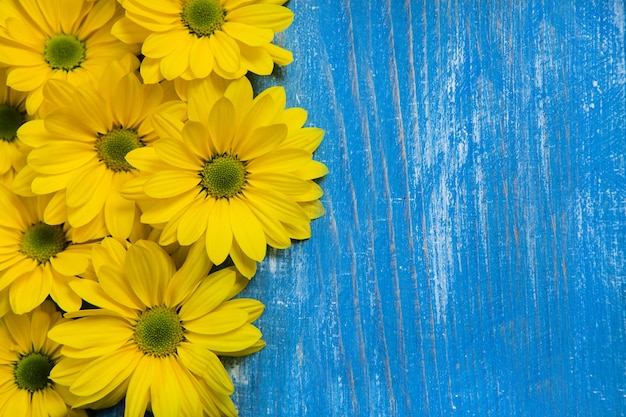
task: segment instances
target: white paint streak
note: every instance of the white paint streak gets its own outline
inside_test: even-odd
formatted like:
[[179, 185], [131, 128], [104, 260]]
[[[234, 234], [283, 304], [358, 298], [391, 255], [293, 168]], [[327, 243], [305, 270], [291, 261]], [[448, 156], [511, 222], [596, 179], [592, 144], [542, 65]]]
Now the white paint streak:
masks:
[[453, 264], [454, 260], [452, 244], [452, 232], [451, 221], [449, 216], [450, 206], [450, 193], [447, 186], [445, 176], [441, 176], [438, 186], [434, 190], [432, 195], [431, 220], [428, 239], [431, 257], [431, 261], [434, 285], [435, 307], [438, 318], [445, 322], [445, 315], [448, 297], [450, 282], [453, 277]]

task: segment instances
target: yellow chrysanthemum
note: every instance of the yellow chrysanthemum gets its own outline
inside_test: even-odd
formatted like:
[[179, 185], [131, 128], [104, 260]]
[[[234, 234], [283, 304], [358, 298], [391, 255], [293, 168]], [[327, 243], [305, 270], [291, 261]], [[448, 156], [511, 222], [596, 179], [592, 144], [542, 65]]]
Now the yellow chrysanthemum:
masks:
[[18, 315], [9, 313], [0, 320], [0, 408], [2, 416], [87, 417], [86, 411], [72, 409], [65, 403], [70, 399], [67, 389], [49, 380], [50, 371], [61, 358], [61, 346], [47, 338], [48, 331], [55, 325], [66, 321], [56, 309], [53, 303], [48, 301], [28, 314]]
[[143, 85], [135, 74], [125, 74], [124, 69], [113, 64], [98, 84], [72, 88], [68, 83], [51, 82], [45, 96], [54, 104], [54, 108], [41, 119], [26, 122], [19, 130], [20, 139], [34, 149], [28, 155], [28, 166], [17, 174], [12, 188], [22, 195], [55, 193], [51, 208], [47, 214], [47, 221], [60, 222], [66, 211], [69, 222], [73, 227], [84, 227], [94, 222], [106, 224], [106, 233], [123, 239], [127, 238], [138, 221], [138, 212], [134, 202], [123, 198], [117, 191], [126, 181], [139, 175], [137, 169], [126, 161], [125, 156], [130, 150], [148, 145], [156, 139], [151, 120], [155, 110], [166, 111], [182, 120], [186, 115], [186, 106], [181, 102], [167, 102], [161, 85]]
[[0, 68], [0, 183], [8, 185], [12, 180], [16, 172], [25, 165], [27, 149], [22, 143], [17, 136], [17, 129], [30, 118], [27, 114], [25, 107], [26, 93], [20, 92], [9, 88], [6, 84], [6, 68]]
[[49, 332], [49, 338], [65, 345], [62, 351], [65, 357], [51, 372], [52, 381], [69, 385], [70, 392], [80, 398], [71, 405], [101, 408], [116, 404], [125, 396], [125, 417], [141, 417], [149, 407], [156, 417], [185, 416], [236, 416], [236, 411], [230, 397], [235, 388], [217, 355], [242, 355], [257, 351], [264, 346], [259, 330], [251, 324], [262, 313], [263, 304], [251, 299], [230, 299], [244, 288], [247, 281], [232, 268], [223, 269], [207, 276], [211, 264], [200, 245], [193, 246], [185, 263], [177, 271], [173, 261], [162, 248], [152, 241], [139, 241], [126, 249], [118, 241], [108, 238], [93, 253], [99, 283], [82, 279], [71, 286], [88, 302], [100, 308], [93, 310], [80, 311], [67, 315], [79, 319], [58, 325]]
[[119, 17], [121, 10], [116, 0], [87, 1], [83, 0], [56, 0], [38, 1], [4, 0], [2, 4], [2, 11], [5, 20], [0, 27], [0, 63], [8, 67], [7, 85], [18, 91], [28, 92], [26, 107], [29, 114], [34, 114], [38, 109], [43, 99], [43, 90], [49, 79], [63, 79], [74, 85], [78, 85], [98, 79], [110, 62], [119, 61], [130, 62], [125, 58], [138, 52], [138, 45], [121, 42], [110, 33], [112, 25]]
[[[155, 225], [165, 225], [159, 243], [166, 244], [177, 241], [183, 246], [205, 239], [208, 257], [216, 264], [222, 263], [229, 255], [242, 274], [250, 278], [256, 271], [256, 261], [264, 260], [267, 244], [278, 249], [289, 247], [292, 239], [310, 238], [310, 220], [324, 214], [319, 199], [323, 190], [312, 180], [328, 173], [324, 164], [312, 160], [312, 153], [320, 143], [324, 132], [320, 129], [302, 127], [306, 119], [306, 112], [298, 108], [285, 109], [285, 91], [277, 86], [267, 90], [254, 99], [250, 82], [244, 78], [230, 83], [224, 92], [219, 86], [203, 80], [189, 90], [189, 121], [179, 129], [174, 127], [160, 132], [161, 139], [151, 148], [136, 149], [127, 155], [127, 159], [145, 174], [128, 183], [121, 193], [135, 199], [147, 199], [153, 203], [143, 208], [142, 222]], [[174, 126], [167, 122], [167, 115], [156, 115], [155, 119], [163, 120], [158, 126]]]
[[121, 3], [126, 10], [126, 17], [117, 22], [113, 28], [113, 34], [123, 41], [131, 43], [143, 42], [142, 52], [145, 57], [141, 65], [141, 74], [147, 83], [156, 83], [164, 78], [170, 80], [181, 77], [186, 80], [203, 78], [214, 72], [224, 78], [237, 79], [249, 71], [261, 75], [271, 74], [275, 63], [285, 65], [292, 61], [291, 53], [271, 43], [275, 34], [287, 28], [293, 20], [293, 13], [282, 5], [287, 0], [164, 0], [157, 2], [146, 2], [142, 0], [125, 0]]
[[26, 313], [41, 304], [48, 295], [65, 311], [78, 310], [81, 305], [81, 298], [70, 289], [69, 284], [87, 269], [90, 261], [91, 243], [76, 244], [73, 238], [74, 230], [66, 224], [49, 224], [44, 221], [44, 211], [50, 200], [50, 196], [34, 197], [20, 197], [0, 185], [0, 250], [0, 291], [8, 289], [11, 308], [17, 314]]

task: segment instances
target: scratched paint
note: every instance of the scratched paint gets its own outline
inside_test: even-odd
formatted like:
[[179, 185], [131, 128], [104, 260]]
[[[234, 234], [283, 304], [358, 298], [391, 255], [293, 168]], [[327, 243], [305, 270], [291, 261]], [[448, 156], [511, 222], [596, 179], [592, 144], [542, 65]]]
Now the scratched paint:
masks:
[[[293, 0], [287, 4], [296, 13], [294, 24], [277, 40], [294, 52], [295, 62], [269, 79], [254, 79], [259, 86], [285, 84], [290, 105], [308, 109], [310, 125], [325, 128], [327, 137], [316, 154], [332, 171], [322, 182], [326, 215], [313, 223], [313, 239], [295, 243], [288, 251], [273, 251], [244, 294], [264, 301], [267, 310], [258, 322], [268, 346], [253, 356], [225, 361], [237, 389], [233, 397], [241, 416], [624, 416], [626, 411], [625, 291], [626, 287], [626, 58], [624, 1], [616, 0], [574, 2], [498, 1]], [[97, 415], [121, 416], [121, 407]]]

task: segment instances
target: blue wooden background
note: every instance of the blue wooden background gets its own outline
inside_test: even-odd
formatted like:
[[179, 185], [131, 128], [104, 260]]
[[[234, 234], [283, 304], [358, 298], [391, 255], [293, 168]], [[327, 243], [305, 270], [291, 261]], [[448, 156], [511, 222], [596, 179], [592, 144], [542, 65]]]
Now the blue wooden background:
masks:
[[[328, 164], [331, 173], [321, 182], [327, 214], [313, 223], [313, 238], [280, 252], [272, 252], [244, 294], [265, 302], [267, 311], [258, 322], [268, 347], [251, 357], [225, 361], [236, 385], [235, 402], [242, 417], [271, 416], [626, 416], [626, 252], [626, 100], [625, 1], [580, 1], [292, 0], [288, 4], [297, 18], [277, 40], [294, 52], [295, 63], [256, 83], [262, 86], [280, 84], [286, 87], [290, 105], [309, 109], [309, 125], [324, 128], [328, 133], [315, 158]], [[102, 416], [121, 416], [121, 407], [98, 413]]]

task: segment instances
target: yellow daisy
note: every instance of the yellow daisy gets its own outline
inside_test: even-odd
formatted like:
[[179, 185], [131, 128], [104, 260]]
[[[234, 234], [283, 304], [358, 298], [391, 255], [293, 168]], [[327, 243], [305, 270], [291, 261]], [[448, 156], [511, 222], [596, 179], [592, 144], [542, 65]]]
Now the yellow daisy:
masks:
[[25, 165], [27, 149], [22, 143], [17, 136], [17, 129], [30, 118], [27, 113], [25, 107], [25, 103], [27, 94], [9, 88], [6, 84], [6, 68], [0, 68], [0, 183], [9, 184], [12, 180], [15, 173]]
[[61, 346], [46, 337], [48, 331], [55, 325], [66, 321], [56, 309], [53, 303], [48, 301], [30, 313], [21, 315], [9, 313], [0, 320], [0, 408], [3, 416], [78, 417], [87, 417], [86, 411], [72, 409], [66, 403], [71, 397], [66, 388], [50, 380], [50, 371], [61, 358]]
[[65, 311], [78, 310], [81, 305], [81, 298], [70, 289], [69, 283], [79, 279], [75, 276], [82, 274], [88, 268], [92, 243], [77, 244], [73, 239], [73, 229], [66, 224], [49, 224], [44, 221], [44, 211], [50, 200], [50, 196], [34, 197], [19, 197], [0, 184], [0, 243], [0, 291], [8, 290], [11, 309], [18, 314], [29, 312], [42, 303], [48, 295]]
[[[189, 119], [182, 127], [160, 131], [160, 139], [150, 148], [135, 149], [127, 154], [127, 160], [145, 174], [130, 182], [123, 188], [122, 193], [130, 198], [151, 201], [143, 210], [142, 221], [163, 228], [159, 243], [166, 244], [177, 241], [183, 246], [205, 239], [208, 257], [216, 264], [222, 263], [229, 255], [242, 274], [250, 278], [256, 271], [256, 262], [264, 259], [267, 245], [277, 248], [289, 247], [292, 239], [310, 238], [310, 220], [322, 215], [323, 209], [319, 200], [323, 190], [312, 180], [328, 173], [326, 166], [312, 159], [312, 153], [320, 143], [324, 132], [320, 129], [302, 127], [306, 119], [306, 111], [298, 108], [285, 109], [285, 91], [278, 87], [270, 88], [253, 99], [252, 87], [246, 77], [232, 82], [222, 92], [221, 85], [203, 81], [188, 89]], [[163, 119], [167, 116], [156, 115], [154, 119]], [[158, 126], [172, 126], [164, 122]]]
[[127, 74], [121, 66], [113, 64], [98, 84], [74, 87], [62, 82], [51, 82], [46, 92], [55, 108], [40, 119], [27, 122], [18, 130], [22, 141], [33, 148], [28, 157], [28, 166], [17, 174], [13, 187], [19, 194], [55, 194], [49, 220], [60, 222], [66, 211], [69, 224], [75, 227], [84, 227], [94, 222], [105, 224], [106, 233], [124, 239], [130, 235], [139, 215], [135, 203], [122, 197], [117, 191], [126, 181], [139, 175], [137, 169], [126, 161], [125, 156], [130, 150], [148, 145], [156, 139], [151, 120], [154, 111], [167, 111], [181, 122], [186, 115], [186, 105], [181, 102], [164, 102], [167, 98], [160, 84], [148, 85], [142, 84], [135, 74]]
[[251, 299], [230, 299], [244, 288], [247, 280], [237, 275], [233, 268], [226, 268], [207, 276], [210, 266], [201, 246], [192, 247], [186, 262], [177, 270], [173, 261], [161, 247], [152, 241], [143, 240], [131, 245], [128, 250], [117, 240], [105, 239], [101, 246], [94, 248], [93, 256], [99, 283], [86, 280], [77, 281], [72, 287], [87, 301], [99, 309], [74, 312], [66, 316], [79, 319], [58, 325], [49, 332], [50, 339], [65, 345], [62, 351], [65, 357], [56, 365], [51, 374], [52, 381], [69, 386], [70, 392], [79, 398], [72, 405], [78, 407], [103, 408], [117, 403], [125, 396], [125, 417], [140, 417], [148, 407], [156, 417], [183, 416], [237, 416], [236, 411], [230, 397], [235, 388], [217, 355], [245, 355], [260, 350], [264, 345], [259, 330], [251, 324], [262, 313], [263, 304]]
[[126, 15], [113, 26], [113, 34], [123, 41], [131, 43], [143, 42], [142, 52], [145, 57], [141, 65], [141, 74], [147, 83], [156, 83], [164, 78], [170, 80], [180, 77], [187, 80], [203, 78], [214, 72], [223, 78], [236, 79], [250, 71], [260, 75], [271, 74], [275, 63], [285, 65], [292, 61], [292, 53], [271, 43], [275, 33], [286, 29], [293, 21], [293, 13], [282, 5], [287, 0], [164, 0], [157, 2], [147, 2], [143, 0], [124, 0], [122, 4], [126, 11]]
[[0, 63], [8, 67], [7, 83], [11, 88], [28, 93], [26, 107], [29, 114], [34, 114], [38, 109], [43, 99], [43, 90], [49, 79], [62, 79], [76, 85], [95, 80], [102, 74], [110, 62], [123, 60], [129, 62], [123, 58], [138, 53], [138, 45], [121, 42], [110, 33], [112, 25], [119, 17], [121, 10], [116, 0], [87, 1], [83, 0], [58, 0], [38, 1], [4, 0], [2, 6], [5, 21], [0, 26]]

